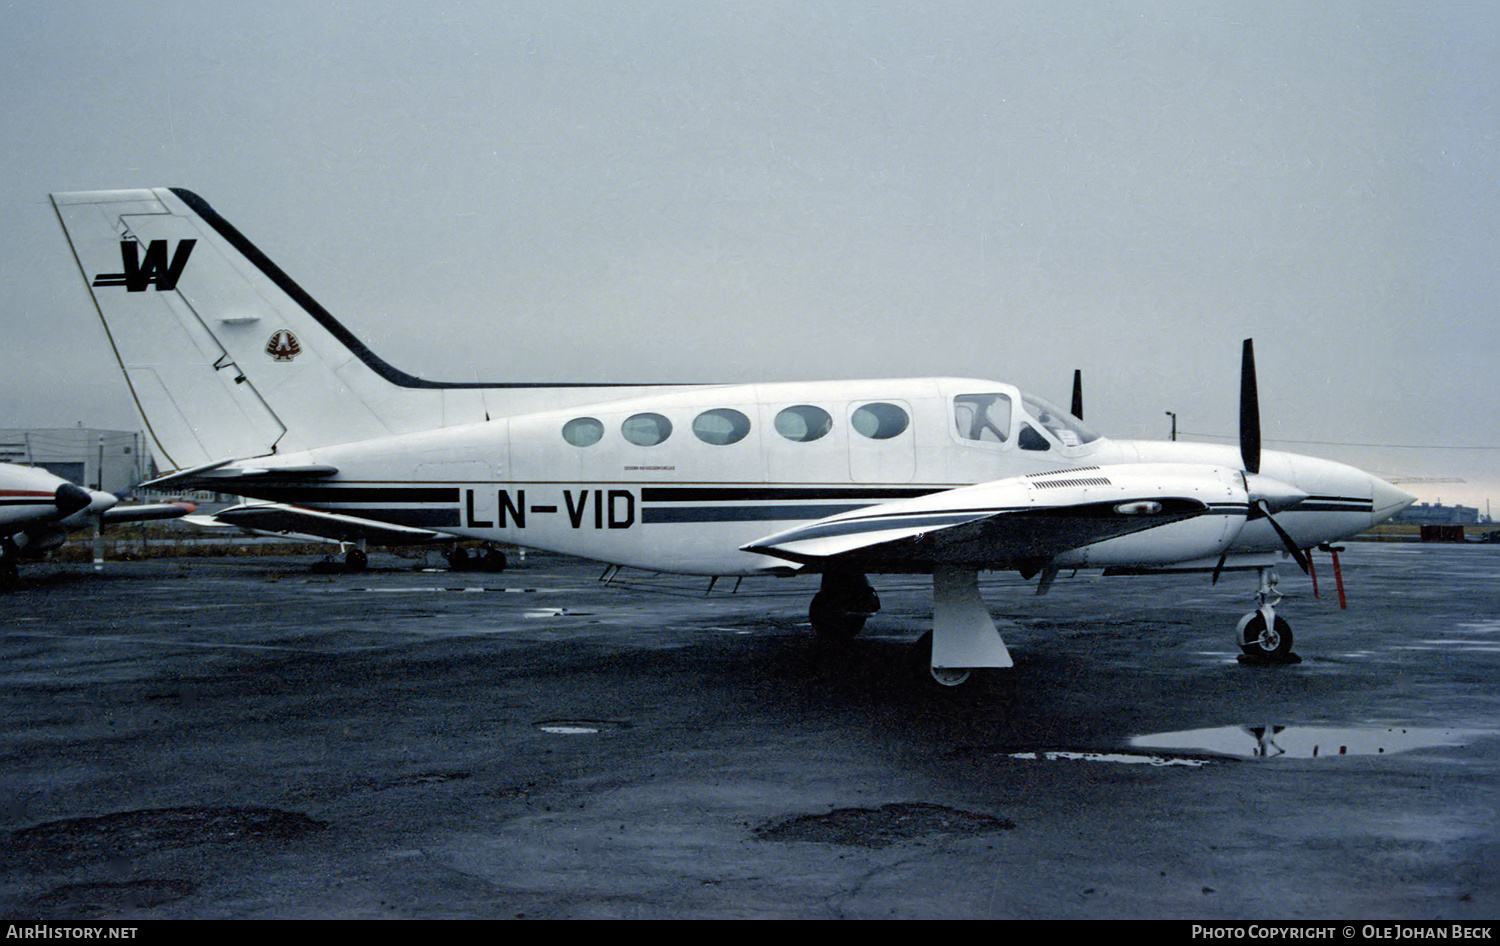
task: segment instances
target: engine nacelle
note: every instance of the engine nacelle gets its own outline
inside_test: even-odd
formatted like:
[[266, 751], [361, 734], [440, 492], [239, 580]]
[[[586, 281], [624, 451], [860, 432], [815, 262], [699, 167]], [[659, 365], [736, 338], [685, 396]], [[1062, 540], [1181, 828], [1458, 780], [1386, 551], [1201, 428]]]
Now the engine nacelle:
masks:
[[[1057, 555], [1052, 564], [1064, 568], [1146, 567], [1220, 556], [1235, 542], [1246, 521], [1249, 499], [1241, 472], [1226, 467], [1179, 464], [1144, 464], [1103, 467], [1113, 490], [1136, 499], [1113, 507], [1120, 516], [1139, 516], [1143, 526], [1159, 516], [1161, 501], [1170, 499], [1169, 505], [1179, 507], [1184, 500], [1200, 503], [1203, 511], [1198, 515], [1151, 525], [1147, 528], [1072, 549]], [[1100, 489], [1086, 489], [1076, 496], [1060, 496], [1055, 499], [1075, 503], [1101, 500]]]
[[11, 544], [18, 556], [35, 557], [60, 547], [65, 543], [67, 534], [65, 529], [55, 526], [38, 525], [25, 530], [12, 536]]
[[1238, 537], [1245, 522], [1244, 512], [1234, 513], [1211, 512], [1189, 519], [1155, 527], [1148, 531], [1106, 540], [1058, 555], [1053, 564], [1063, 568], [1143, 567], [1165, 565], [1193, 559], [1214, 558], [1224, 553]]

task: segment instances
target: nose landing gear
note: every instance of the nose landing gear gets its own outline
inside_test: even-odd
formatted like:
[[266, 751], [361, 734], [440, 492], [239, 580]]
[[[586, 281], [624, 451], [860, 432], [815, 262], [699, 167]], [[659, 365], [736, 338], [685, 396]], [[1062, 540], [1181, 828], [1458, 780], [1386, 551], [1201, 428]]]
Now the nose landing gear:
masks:
[[1300, 659], [1292, 652], [1293, 636], [1289, 623], [1275, 613], [1275, 607], [1283, 598], [1276, 588], [1278, 580], [1275, 567], [1259, 567], [1260, 585], [1256, 595], [1258, 607], [1240, 619], [1236, 631], [1237, 642], [1242, 652], [1241, 660], [1245, 662], [1272, 664], [1298, 663]]

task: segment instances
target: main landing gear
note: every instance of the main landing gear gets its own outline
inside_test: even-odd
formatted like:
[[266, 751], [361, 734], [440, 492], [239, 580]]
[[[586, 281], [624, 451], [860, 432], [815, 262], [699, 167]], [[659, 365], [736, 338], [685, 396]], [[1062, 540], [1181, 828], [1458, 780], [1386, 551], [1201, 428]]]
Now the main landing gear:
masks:
[[323, 574], [356, 573], [366, 570], [369, 564], [369, 558], [364, 539], [350, 542], [340, 542], [340, 548], [343, 554], [341, 564], [336, 553], [331, 553], [312, 565], [313, 573]]
[[508, 564], [508, 558], [502, 550], [485, 542], [472, 557], [466, 548], [455, 545], [447, 554], [450, 570], [455, 571], [484, 571], [496, 573], [504, 571]]
[[1259, 663], [1295, 663], [1298, 659], [1292, 651], [1293, 637], [1289, 623], [1275, 613], [1275, 607], [1283, 598], [1277, 590], [1278, 577], [1274, 566], [1258, 568], [1259, 586], [1256, 596], [1258, 608], [1240, 619], [1236, 631], [1236, 638], [1245, 661]]
[[[1013, 662], [979, 592], [976, 569], [939, 568], [934, 571], [933, 629], [918, 641], [915, 655], [923, 675], [942, 687], [957, 687], [967, 682], [976, 669], [1013, 667]], [[808, 612], [815, 632], [824, 639], [847, 640], [858, 634], [869, 617], [880, 609], [879, 599], [863, 574], [848, 572], [827, 572], [823, 576], [821, 589], [813, 599]]]
[[827, 572], [822, 575], [821, 588], [811, 601], [809, 615], [814, 631], [822, 638], [836, 640], [851, 640], [862, 630], [868, 618], [881, 609], [879, 599], [865, 575], [851, 572]]

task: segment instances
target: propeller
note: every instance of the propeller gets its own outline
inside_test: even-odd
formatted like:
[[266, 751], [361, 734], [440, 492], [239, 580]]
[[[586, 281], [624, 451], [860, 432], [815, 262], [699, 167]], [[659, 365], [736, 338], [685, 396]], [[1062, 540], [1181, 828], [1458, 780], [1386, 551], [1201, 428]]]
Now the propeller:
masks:
[[[1310, 573], [1311, 566], [1307, 556], [1271, 513], [1293, 507], [1307, 497], [1305, 493], [1279, 481], [1260, 475], [1261, 457], [1261, 435], [1256, 374], [1252, 339], [1244, 339], [1242, 351], [1240, 414], [1240, 446], [1249, 510], [1246, 521], [1265, 518], [1304, 573]], [[1227, 550], [1220, 558], [1213, 572], [1213, 582], [1216, 583], [1227, 558]]]
[[1243, 465], [1246, 473], [1259, 474], [1261, 455], [1261, 437], [1257, 386], [1252, 338], [1243, 341], [1240, 408], [1240, 446]]
[[1305, 574], [1310, 574], [1311, 570], [1310, 561], [1305, 553], [1279, 523], [1273, 517], [1265, 499], [1254, 499], [1252, 493], [1252, 508], [1259, 510], [1260, 516], [1250, 515], [1248, 519], [1265, 518], [1280, 538], [1288, 551]]

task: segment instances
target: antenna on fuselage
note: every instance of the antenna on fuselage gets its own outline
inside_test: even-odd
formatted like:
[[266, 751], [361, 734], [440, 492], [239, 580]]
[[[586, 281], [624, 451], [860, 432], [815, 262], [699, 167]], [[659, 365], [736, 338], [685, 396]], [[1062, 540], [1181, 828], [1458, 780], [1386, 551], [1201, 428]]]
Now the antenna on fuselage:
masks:
[[1083, 403], [1081, 369], [1075, 369], [1073, 380], [1071, 407], [1071, 412], [1074, 417], [1080, 420], [1083, 420]]

